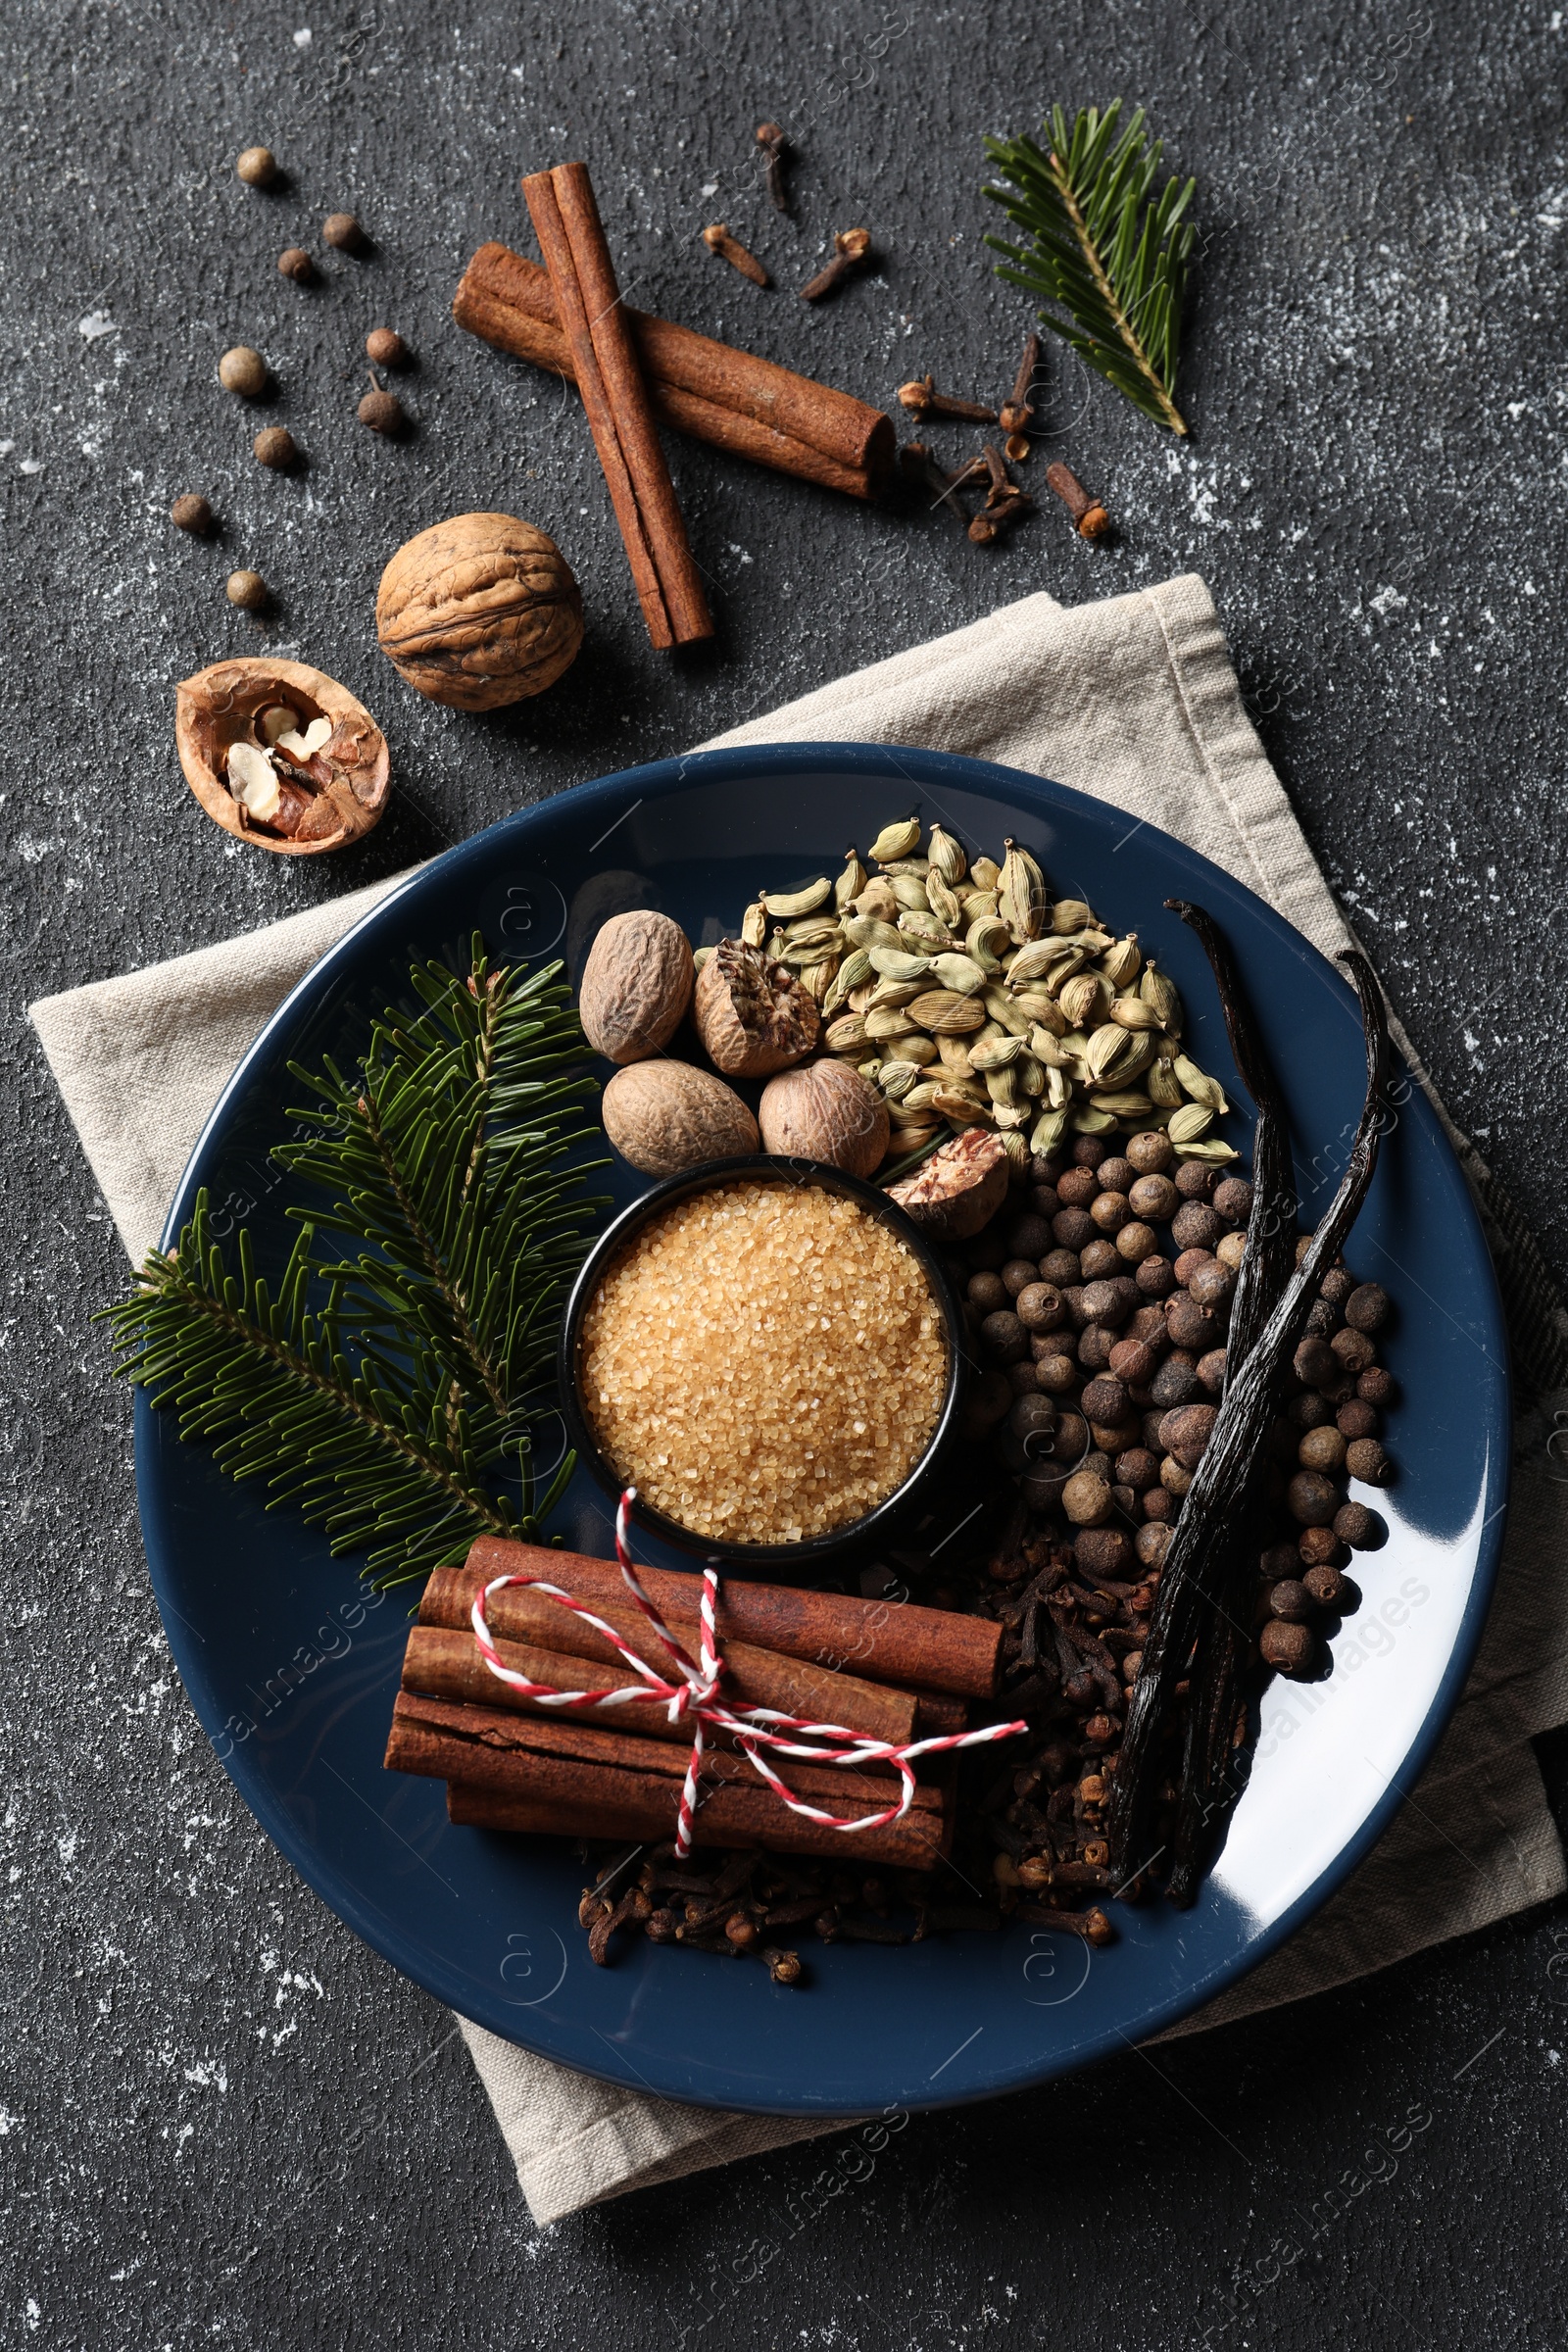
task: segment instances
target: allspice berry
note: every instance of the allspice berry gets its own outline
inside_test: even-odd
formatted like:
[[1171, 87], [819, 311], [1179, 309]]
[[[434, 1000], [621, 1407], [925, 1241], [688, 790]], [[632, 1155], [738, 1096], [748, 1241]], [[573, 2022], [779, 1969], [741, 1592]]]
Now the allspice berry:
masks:
[[250, 187], [265, 188], [271, 186], [278, 176], [278, 167], [274, 155], [267, 147], [258, 145], [247, 148], [238, 157], [235, 169], [239, 179]]
[[293, 466], [298, 457], [297, 447], [290, 432], [282, 426], [270, 426], [258, 433], [253, 443], [253, 452], [258, 462], [270, 469], [284, 471]]
[[308, 251], [300, 246], [291, 246], [280, 254], [277, 265], [279, 272], [294, 282], [304, 284], [311, 282], [315, 274], [314, 263]]
[[360, 421], [383, 436], [395, 436], [402, 432], [407, 422], [406, 413], [397, 397], [384, 389], [375, 388], [363, 397], [358, 406], [358, 415]]
[[231, 604], [246, 612], [255, 612], [260, 611], [268, 601], [267, 585], [259, 573], [246, 569], [237, 569], [229, 574], [226, 583], [226, 594]]
[[407, 365], [411, 355], [408, 347], [399, 333], [388, 327], [376, 327], [369, 332], [366, 340], [367, 355], [373, 364], [386, 368], [398, 368]]
[[171, 509], [171, 519], [177, 528], [196, 536], [209, 536], [215, 526], [215, 518], [208, 500], [199, 494], [184, 494], [175, 499]]
[[266, 364], [259, 352], [250, 347], [236, 346], [224, 352], [220, 360], [218, 371], [220, 382], [225, 389], [247, 398], [258, 397], [268, 386], [268, 371]]
[[1260, 1652], [1265, 1663], [1273, 1669], [1288, 1674], [1298, 1675], [1308, 1671], [1316, 1660], [1317, 1642], [1312, 1631], [1303, 1624], [1276, 1618], [1264, 1626], [1259, 1642]]
[[354, 215], [347, 213], [335, 213], [327, 217], [323, 224], [322, 234], [325, 242], [334, 249], [350, 253], [358, 253], [364, 250], [367, 242], [364, 230]]

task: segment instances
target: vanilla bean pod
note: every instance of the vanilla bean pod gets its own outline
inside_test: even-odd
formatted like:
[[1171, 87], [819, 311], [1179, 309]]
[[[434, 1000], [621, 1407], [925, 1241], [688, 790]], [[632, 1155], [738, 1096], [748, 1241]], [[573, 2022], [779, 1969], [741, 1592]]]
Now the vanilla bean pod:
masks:
[[1164, 1558], [1160, 1586], [1139, 1677], [1130, 1697], [1119, 1765], [1111, 1785], [1108, 1831], [1117, 1869], [1133, 1867], [1161, 1766], [1160, 1737], [1171, 1701], [1185, 1677], [1196, 1618], [1215, 1597], [1207, 1588], [1209, 1561], [1225, 1557], [1249, 1515], [1265, 1463], [1265, 1443], [1280, 1375], [1302, 1334], [1323, 1274], [1335, 1260], [1363, 1201], [1376, 1164], [1383, 1122], [1381, 1089], [1388, 1040], [1386, 1012], [1375, 978], [1363, 956], [1351, 951], [1342, 956], [1360, 996], [1367, 1063], [1366, 1095], [1347, 1169], [1336, 1196], [1247, 1358], [1234, 1372]]
[[[1165, 903], [1199, 936], [1213, 972], [1236, 1067], [1256, 1110], [1252, 1152], [1252, 1201], [1227, 1339], [1227, 1362], [1232, 1371], [1249, 1356], [1293, 1271], [1298, 1201], [1284, 1102], [1227, 942], [1206, 909], [1173, 898]], [[1240, 1790], [1226, 1768], [1232, 1754], [1242, 1685], [1252, 1651], [1250, 1617], [1257, 1544], [1255, 1515], [1241, 1525], [1230, 1558], [1208, 1565], [1216, 1605], [1198, 1631], [1180, 1783], [1180, 1806], [1168, 1893], [1183, 1908], [1194, 1898], [1200, 1867]]]

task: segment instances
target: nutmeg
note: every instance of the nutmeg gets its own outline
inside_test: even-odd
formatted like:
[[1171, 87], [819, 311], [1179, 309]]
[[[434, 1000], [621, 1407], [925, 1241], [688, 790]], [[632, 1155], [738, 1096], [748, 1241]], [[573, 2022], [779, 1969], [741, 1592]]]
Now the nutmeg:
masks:
[[709, 1160], [754, 1153], [758, 1146], [758, 1125], [744, 1102], [718, 1078], [681, 1062], [659, 1057], [619, 1068], [605, 1088], [601, 1107], [606, 1133], [615, 1150], [637, 1170], [655, 1176], [674, 1175]]
[[816, 1004], [783, 963], [770, 960], [761, 951], [733, 940], [723, 940], [707, 960], [695, 986], [694, 1018], [704, 1046], [715, 1067], [729, 1076], [763, 1077], [802, 1059], [816, 1046], [820, 1023]]
[[595, 1050], [617, 1064], [631, 1064], [658, 1054], [669, 1041], [682, 1020], [692, 996], [695, 963], [690, 946], [680, 927], [667, 916], [648, 909], [614, 915], [596, 934], [579, 988], [579, 1014], [585, 1034]]
[[539, 693], [558, 680], [574, 658], [583, 639], [582, 601], [572, 572], [549, 535], [519, 518], [498, 514], [469, 514], [430, 526], [398, 549], [381, 575], [376, 604], [377, 641], [405, 680], [429, 699], [469, 710], [488, 710]]
[[824, 1059], [782, 1072], [770, 1080], [763, 1092], [759, 1113], [763, 1148], [771, 1153], [822, 1161], [862, 1178], [870, 1176], [887, 1152], [890, 1129], [888, 1107], [882, 1095], [855, 1069], [837, 1060]]

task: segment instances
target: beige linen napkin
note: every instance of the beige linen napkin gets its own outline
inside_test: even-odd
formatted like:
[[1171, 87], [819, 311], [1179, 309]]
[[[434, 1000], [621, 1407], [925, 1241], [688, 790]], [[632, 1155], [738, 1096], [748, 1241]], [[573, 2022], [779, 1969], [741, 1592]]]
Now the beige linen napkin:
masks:
[[[1349, 935], [1244, 710], [1213, 606], [1201, 580], [1187, 578], [1073, 611], [1037, 594], [957, 632], [872, 666], [717, 739], [725, 746], [809, 740], [906, 743], [975, 756], [1052, 777], [1175, 834], [1252, 889], [1329, 955]], [[1562, 1891], [1565, 1866], [1529, 1739], [1568, 1718], [1568, 1494], [1546, 1449], [1557, 1409], [1568, 1401], [1568, 1322], [1527, 1233], [1466, 1141], [1454, 1138], [1486, 1217], [1508, 1308], [1521, 1399], [1511, 1509], [1498, 1593], [1476, 1667], [1438, 1754], [1373, 1856], [1292, 1942], [1179, 2030], [1188, 2033], [1326, 1988]], [[286, 991], [350, 925], [398, 884], [387, 881], [227, 944], [38, 1003], [31, 1014], [98, 1182], [133, 1260], [155, 1241], [191, 1147], [233, 1065]], [[688, 2108], [582, 2078], [465, 2023], [464, 2032], [538, 2222], [639, 2187], [842, 2127]]]

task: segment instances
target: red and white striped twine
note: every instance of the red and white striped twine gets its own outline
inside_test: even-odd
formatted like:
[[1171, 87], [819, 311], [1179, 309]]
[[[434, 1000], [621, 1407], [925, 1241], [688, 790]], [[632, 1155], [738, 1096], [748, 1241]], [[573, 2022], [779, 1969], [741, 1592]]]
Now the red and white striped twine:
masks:
[[[763, 1706], [734, 1710], [716, 1696], [725, 1666], [716, 1643], [714, 1617], [720, 1571], [711, 1564], [703, 1571], [698, 1660], [670, 1634], [640, 1583], [627, 1544], [628, 1516], [636, 1490], [628, 1487], [620, 1496], [614, 1533], [617, 1558], [629, 1592], [677, 1671], [664, 1676], [634, 1651], [610, 1625], [560, 1588], [538, 1577], [511, 1573], [491, 1580], [473, 1599], [470, 1624], [489, 1672], [540, 1705], [569, 1711], [636, 1704], [663, 1705], [670, 1723], [691, 1722], [693, 1742], [678, 1808], [675, 1855], [683, 1860], [690, 1850], [706, 1729], [731, 1733], [752, 1765], [790, 1811], [851, 1836], [892, 1822], [907, 1813], [916, 1785], [911, 1761], [924, 1754], [990, 1743], [1022, 1734], [1029, 1728], [1022, 1720], [898, 1745], [856, 1734], [840, 1726], [799, 1718]], [[570, 1610], [607, 1639], [642, 1680], [634, 1684], [583, 1691], [565, 1690], [533, 1681], [503, 1663], [491, 1639], [484, 1607], [493, 1593], [509, 1586], [531, 1587]], [[904, 1784], [898, 1803], [849, 1822], [793, 1794], [763, 1753], [763, 1749], [827, 1766], [893, 1765]]]

